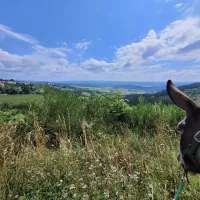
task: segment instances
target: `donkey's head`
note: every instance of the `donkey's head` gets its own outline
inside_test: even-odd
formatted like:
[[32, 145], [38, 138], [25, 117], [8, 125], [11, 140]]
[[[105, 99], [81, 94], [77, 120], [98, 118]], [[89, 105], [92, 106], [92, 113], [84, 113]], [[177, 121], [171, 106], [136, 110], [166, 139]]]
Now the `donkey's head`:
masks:
[[186, 112], [186, 117], [178, 124], [178, 128], [181, 133], [180, 145], [180, 149], [177, 157], [179, 161], [186, 171], [188, 171], [196, 173], [200, 173], [200, 107], [199, 107], [187, 96], [182, 92], [175, 86], [174, 85], [171, 80], [168, 80], [167, 85], [167, 91], [173, 103], [182, 109]]

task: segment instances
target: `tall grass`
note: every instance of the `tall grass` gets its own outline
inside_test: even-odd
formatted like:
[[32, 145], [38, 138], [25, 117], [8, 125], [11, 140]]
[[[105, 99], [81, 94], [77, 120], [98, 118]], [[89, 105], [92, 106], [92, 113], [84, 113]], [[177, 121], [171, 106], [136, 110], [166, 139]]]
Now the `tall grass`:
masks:
[[[176, 131], [176, 124], [185, 114], [174, 106], [167, 106], [160, 104], [153, 105], [141, 103], [137, 106], [131, 107], [123, 100], [119, 94], [106, 96], [93, 96], [85, 99], [79, 97], [72, 93], [54, 92], [48, 91], [40, 104], [32, 105], [31, 109], [25, 115], [23, 126], [29, 126], [28, 129], [20, 128], [23, 133], [19, 134], [18, 123], [6, 122], [0, 124], [0, 152], [3, 152], [0, 156], [0, 199], [4, 200], [11, 199], [29, 200], [56, 199], [102, 199], [145, 199], [171, 199], [176, 191], [182, 172], [177, 161], [176, 156], [179, 144], [179, 136]], [[182, 195], [182, 199], [197, 199], [200, 194], [198, 181], [192, 179], [191, 187], [187, 185]], [[46, 145], [50, 132], [56, 134], [59, 139], [59, 148], [55, 149], [49, 149]]]

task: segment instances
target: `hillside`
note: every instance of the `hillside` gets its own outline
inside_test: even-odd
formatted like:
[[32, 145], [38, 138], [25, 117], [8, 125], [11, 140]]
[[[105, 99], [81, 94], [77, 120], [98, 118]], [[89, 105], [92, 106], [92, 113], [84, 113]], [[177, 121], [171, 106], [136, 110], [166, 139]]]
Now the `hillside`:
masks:
[[[156, 94], [146, 94], [140, 95], [134, 94], [130, 95], [126, 95], [126, 99], [128, 99], [130, 104], [132, 105], [136, 105], [137, 104], [141, 101], [143, 101], [149, 103], [153, 103], [157, 102], [162, 101], [162, 103], [167, 104], [171, 104], [172, 102], [168, 96], [166, 90], [163, 90], [163, 91], [155, 93]], [[186, 85], [180, 86], [178, 88], [186, 94], [195, 101], [197, 101], [200, 94], [200, 82], [195, 83], [190, 84]]]
[[[111, 199], [140, 199], [144, 200], [153, 199], [172, 199], [183, 172], [176, 158], [180, 138], [176, 128], [177, 124], [184, 116], [184, 112], [174, 105], [139, 104], [135, 106], [128, 105], [119, 93], [111, 93], [104, 95], [95, 94], [85, 98], [72, 91], [63, 91], [48, 87], [43, 92], [39, 101], [24, 102], [17, 106], [0, 105], [0, 152], [4, 152], [0, 157], [0, 199], [4, 200], [11, 199], [27, 200], [60, 199], [73, 199], [77, 200], [90, 199], [104, 200]], [[199, 182], [190, 177], [192, 188], [186, 185], [185, 189], [186, 193], [182, 194], [183, 199], [190, 199], [196, 195], [199, 196]]]

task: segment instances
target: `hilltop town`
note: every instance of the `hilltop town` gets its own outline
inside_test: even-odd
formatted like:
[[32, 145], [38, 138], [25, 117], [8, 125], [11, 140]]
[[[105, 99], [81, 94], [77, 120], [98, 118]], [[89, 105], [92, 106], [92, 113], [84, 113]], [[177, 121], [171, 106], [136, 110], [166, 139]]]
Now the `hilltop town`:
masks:
[[81, 91], [81, 92], [86, 90], [82, 89], [76, 88], [75, 87], [68, 85], [58, 84], [54, 84], [50, 82], [31, 82], [21, 81], [17, 81], [13, 79], [0, 79], [0, 94], [9, 94], [13, 95], [18, 94], [40, 94], [44, 92], [43, 88], [47, 86], [53, 89], [58, 90], [74, 90], [77, 92]]
[[34, 83], [28, 82], [19, 82], [13, 79], [0, 79], [0, 94], [32, 94], [40, 94], [41, 92], [41, 84]]

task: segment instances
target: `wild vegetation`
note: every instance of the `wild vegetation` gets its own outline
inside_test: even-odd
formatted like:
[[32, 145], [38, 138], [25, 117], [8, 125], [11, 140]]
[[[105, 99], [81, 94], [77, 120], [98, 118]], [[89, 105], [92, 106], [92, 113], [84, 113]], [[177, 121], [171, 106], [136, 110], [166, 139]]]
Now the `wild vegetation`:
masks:
[[[59, 199], [75, 199], [79, 200], [94, 199], [143, 199], [171, 199], [176, 191], [183, 172], [178, 163], [176, 157], [179, 144], [179, 134], [176, 128], [178, 122], [183, 118], [184, 114], [181, 110], [172, 105], [165, 105], [160, 102], [152, 104], [146, 103], [143, 97], [139, 98], [139, 104], [135, 106], [130, 106], [119, 93], [108, 94], [103, 96], [98, 94], [88, 97], [84, 97], [72, 92], [56, 91], [47, 88], [39, 101], [32, 101], [10, 106], [1, 105], [0, 118], [0, 166], [0, 199], [4, 200], [15, 199], [26, 200]], [[200, 194], [199, 183], [196, 178], [190, 177], [191, 185], [187, 185], [181, 197], [183, 199], [197, 199]]]

